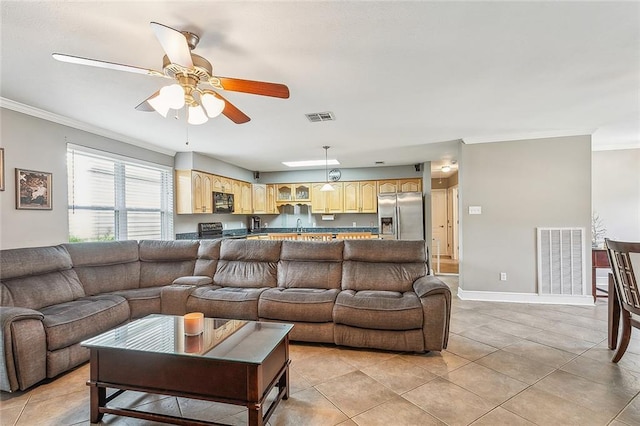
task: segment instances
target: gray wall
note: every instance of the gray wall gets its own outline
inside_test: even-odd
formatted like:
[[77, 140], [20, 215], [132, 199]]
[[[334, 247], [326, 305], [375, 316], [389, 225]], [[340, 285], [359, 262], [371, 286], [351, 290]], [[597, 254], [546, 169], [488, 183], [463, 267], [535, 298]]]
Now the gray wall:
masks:
[[593, 170], [592, 181], [593, 211], [599, 215], [606, 230], [605, 236], [609, 238], [630, 241], [640, 241], [640, 149], [621, 150], [592, 152], [592, 164]]
[[[1, 128], [0, 132], [2, 146], [5, 150], [5, 191], [0, 191], [0, 249], [60, 244], [68, 241], [68, 211], [66, 153], [67, 143], [85, 146], [151, 162], [173, 167], [173, 157], [51, 122], [7, 109], [1, 107], [0, 112]], [[52, 210], [16, 210], [15, 205], [15, 168], [53, 173]]]
[[[459, 178], [460, 197], [461, 263], [460, 288], [466, 291], [483, 291], [536, 293], [536, 227], [583, 227], [586, 231], [585, 250], [590, 247], [591, 201], [591, 136], [571, 137], [516, 141], [469, 145], [462, 145]], [[468, 206], [482, 206], [482, 215], [468, 215]], [[507, 281], [499, 281], [500, 272], [507, 272]], [[587, 274], [590, 269], [590, 256], [587, 256]]]

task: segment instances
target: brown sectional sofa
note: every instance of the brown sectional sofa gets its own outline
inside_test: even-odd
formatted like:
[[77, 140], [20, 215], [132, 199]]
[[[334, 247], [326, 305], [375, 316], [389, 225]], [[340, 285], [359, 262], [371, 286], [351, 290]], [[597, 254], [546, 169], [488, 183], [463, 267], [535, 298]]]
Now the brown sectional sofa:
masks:
[[133, 241], [63, 244], [58, 246], [3, 250], [0, 254], [0, 338], [0, 391], [23, 390], [46, 378], [51, 378], [88, 360], [88, 350], [80, 345], [81, 341], [134, 319], [153, 313], [181, 314], [198, 310], [212, 317], [287, 322], [296, 324], [290, 336], [294, 340], [391, 350], [420, 352], [443, 349], [447, 346], [451, 292], [443, 282], [428, 273], [428, 256], [423, 242], [376, 240], [331, 241], [204, 240], [200, 241]]

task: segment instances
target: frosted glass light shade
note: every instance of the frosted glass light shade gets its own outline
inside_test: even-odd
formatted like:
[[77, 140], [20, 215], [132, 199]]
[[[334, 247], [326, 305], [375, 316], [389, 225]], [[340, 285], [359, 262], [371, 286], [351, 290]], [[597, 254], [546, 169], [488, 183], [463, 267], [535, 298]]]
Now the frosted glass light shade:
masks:
[[208, 119], [202, 107], [198, 105], [196, 106], [190, 106], [188, 113], [188, 123], [193, 125], [197, 125], [202, 124], [208, 121]]
[[201, 103], [205, 110], [208, 117], [212, 118], [216, 117], [221, 114], [225, 107], [225, 102], [221, 99], [210, 93], [204, 93], [201, 97]]
[[163, 87], [160, 91], [158, 95], [146, 101], [154, 108], [154, 109], [164, 117], [166, 117], [169, 109], [181, 109], [184, 105], [184, 91], [178, 83]]
[[163, 100], [162, 91], [156, 96], [147, 100], [147, 101], [154, 109], [157, 112], [166, 118], [168, 111], [170, 108], [166, 101]]
[[320, 191], [325, 192], [330, 191], [334, 191], [334, 187], [330, 184], [329, 183], [326, 183], [321, 187]]

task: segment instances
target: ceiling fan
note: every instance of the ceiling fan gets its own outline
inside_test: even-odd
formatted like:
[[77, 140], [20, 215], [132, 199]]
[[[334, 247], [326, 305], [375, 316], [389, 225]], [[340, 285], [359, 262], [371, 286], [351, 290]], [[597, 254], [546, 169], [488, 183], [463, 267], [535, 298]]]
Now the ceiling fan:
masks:
[[53, 58], [60, 61], [160, 77], [174, 80], [173, 84], [163, 87], [135, 107], [138, 111], [155, 111], [166, 117], [169, 109], [188, 108], [187, 119], [190, 124], [201, 124], [221, 113], [238, 125], [250, 121], [249, 117], [214, 90], [226, 90], [279, 98], [289, 98], [289, 88], [282, 84], [223, 77], [213, 75], [213, 68], [210, 62], [201, 56], [192, 53], [199, 41], [199, 36], [190, 32], [177, 30], [156, 22], [151, 22], [150, 25], [166, 54], [163, 58], [163, 70], [159, 71], [133, 66], [57, 53], [52, 54]]

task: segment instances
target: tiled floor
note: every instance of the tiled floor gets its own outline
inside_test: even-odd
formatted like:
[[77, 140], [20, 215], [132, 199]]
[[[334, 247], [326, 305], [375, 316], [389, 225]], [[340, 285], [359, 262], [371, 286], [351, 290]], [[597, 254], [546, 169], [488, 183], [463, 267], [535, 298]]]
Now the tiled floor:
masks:
[[[532, 305], [461, 301], [454, 297], [449, 348], [441, 353], [411, 354], [338, 348], [326, 345], [291, 344], [291, 397], [280, 404], [270, 421], [270, 425], [533, 425], [640, 425], [640, 335], [633, 336], [630, 348], [618, 365], [610, 363], [611, 352], [606, 345], [606, 299], [599, 299], [596, 307]], [[88, 424], [88, 364], [26, 393], [2, 394], [0, 416], [2, 425], [65, 425]], [[122, 404], [143, 405], [148, 410], [235, 424], [246, 424], [246, 411], [242, 408], [175, 398], [124, 393]], [[104, 424], [139, 425], [152, 423], [105, 415]], [[456, 277], [443, 277], [456, 292]]]

